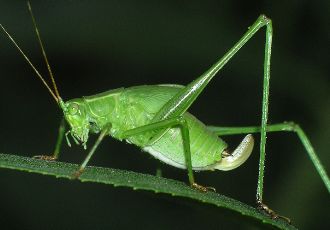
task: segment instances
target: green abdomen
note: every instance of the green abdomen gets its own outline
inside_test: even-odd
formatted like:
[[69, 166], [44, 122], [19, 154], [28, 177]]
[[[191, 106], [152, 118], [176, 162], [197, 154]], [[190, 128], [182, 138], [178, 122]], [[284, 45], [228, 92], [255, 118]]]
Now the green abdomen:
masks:
[[[207, 129], [205, 125], [192, 115], [188, 113], [185, 113], [184, 116], [188, 123], [190, 138], [190, 146], [191, 150], [192, 166], [194, 170], [209, 170], [210, 166], [220, 161], [221, 159], [221, 154], [227, 146], [227, 144]], [[172, 128], [166, 133], [158, 140], [150, 146], [143, 147], [144, 151], [148, 152], [155, 157], [160, 160], [175, 167], [182, 168], [186, 168], [184, 151], [182, 141], [182, 136], [179, 128]]]

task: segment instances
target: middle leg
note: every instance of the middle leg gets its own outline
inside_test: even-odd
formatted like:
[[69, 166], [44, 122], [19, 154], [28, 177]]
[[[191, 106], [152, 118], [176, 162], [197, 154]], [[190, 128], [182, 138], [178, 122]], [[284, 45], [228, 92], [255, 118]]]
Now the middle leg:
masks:
[[[186, 166], [188, 173], [189, 182], [191, 186], [201, 191], [205, 192], [209, 190], [209, 189], [214, 190], [213, 188], [205, 187], [198, 185], [195, 181], [192, 168], [191, 154], [190, 143], [190, 138], [188, 125], [186, 120], [181, 116], [173, 118], [172, 118], [152, 123], [123, 132], [123, 134], [119, 136], [121, 137], [119, 138], [126, 139], [130, 137], [152, 131], [159, 130], [159, 132], [162, 132], [162, 130], [175, 127], [178, 126], [180, 129], [182, 137], [184, 153], [185, 155], [185, 160]], [[158, 136], [157, 132], [155, 135]]]

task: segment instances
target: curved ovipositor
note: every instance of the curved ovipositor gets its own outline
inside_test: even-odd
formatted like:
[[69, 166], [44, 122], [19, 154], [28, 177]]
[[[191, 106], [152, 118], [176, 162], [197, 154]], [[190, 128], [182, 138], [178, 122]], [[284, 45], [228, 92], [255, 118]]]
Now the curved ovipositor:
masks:
[[221, 171], [226, 171], [234, 169], [238, 167], [246, 161], [252, 152], [254, 145], [254, 139], [252, 135], [248, 134], [233, 152], [227, 156], [224, 156], [220, 162], [214, 165], [214, 169], [223, 170]]

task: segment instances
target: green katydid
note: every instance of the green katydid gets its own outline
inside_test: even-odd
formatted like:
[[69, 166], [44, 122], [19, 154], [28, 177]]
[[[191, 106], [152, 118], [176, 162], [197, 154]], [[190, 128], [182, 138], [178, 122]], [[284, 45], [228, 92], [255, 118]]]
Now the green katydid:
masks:
[[[272, 39], [272, 25], [271, 20], [263, 15], [259, 17], [237, 43], [220, 59], [203, 74], [186, 86], [174, 85], [149, 85], [115, 89], [95, 95], [71, 100], [64, 102], [60, 96], [37, 28], [30, 4], [28, 3], [29, 9], [46, 64], [55, 90], [49, 87], [44, 79], [3, 26], [0, 26], [24, 57], [41, 80], [64, 113], [64, 117], [71, 129], [65, 133], [64, 122], [61, 123], [59, 134], [53, 156], [37, 156], [47, 160], [54, 160], [59, 157], [60, 149], [64, 136], [70, 146], [69, 134], [76, 143], [81, 143], [85, 148], [90, 133], [99, 134], [99, 137], [78, 170], [74, 173], [74, 177], [79, 177], [104, 137], [108, 135], [120, 140], [124, 140], [141, 148], [163, 162], [178, 168], [188, 169], [189, 184], [193, 187], [206, 192], [207, 188], [197, 184], [194, 179], [193, 170], [231, 170], [245, 162], [252, 152], [254, 141], [251, 133], [261, 132], [259, 171], [257, 192], [256, 196], [258, 207], [268, 213], [273, 218], [279, 217], [263, 203], [263, 185], [266, 136], [266, 132], [292, 131], [297, 133], [326, 187], [330, 192], [330, 181], [325, 170], [303, 130], [295, 123], [283, 123], [271, 125], [267, 125], [271, 51]], [[205, 125], [187, 111], [200, 94], [217, 73], [257, 31], [266, 26], [266, 43], [265, 48], [262, 111], [261, 127], [209, 127]], [[231, 153], [227, 151], [227, 145], [219, 136], [234, 134], [248, 134], [237, 148]]]

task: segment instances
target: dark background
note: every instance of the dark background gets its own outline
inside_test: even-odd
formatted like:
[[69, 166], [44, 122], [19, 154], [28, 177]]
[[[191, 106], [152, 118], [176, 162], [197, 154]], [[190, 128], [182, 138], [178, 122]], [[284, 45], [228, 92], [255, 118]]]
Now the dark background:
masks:
[[[246, 3], [235, 1], [59, 1], [47, 0], [40, 3], [36, 1], [31, 2], [61, 95], [65, 100], [124, 86], [167, 83], [187, 84], [202, 73], [236, 42], [262, 12], [272, 18], [274, 30], [271, 79], [270, 110], [270, 123], [294, 120], [304, 128], [324, 165], [329, 170], [330, 103], [329, 58], [329, 1], [257, 1]], [[1, 227], [28, 229], [121, 229], [132, 227], [147, 229], [218, 229], [222, 227], [240, 229], [257, 229], [263, 227], [255, 223], [244, 222], [240, 217], [225, 210], [184, 199], [129, 189], [60, 179], [8, 170], [0, 170], [0, 217]], [[7, 38], [1, 32], [0, 41], [0, 59], [1, 113], [0, 152], [28, 156], [51, 153], [55, 142], [61, 112], [33, 72]], [[277, 133], [268, 135], [264, 199], [267, 204], [282, 215], [290, 217], [295, 225], [303, 229], [310, 229], [329, 225], [329, 194], [318, 175], [296, 135], [291, 133]], [[260, 123], [264, 42], [264, 28], [230, 61], [189, 110], [207, 124], [227, 126], [255, 125]], [[198, 181], [202, 184], [214, 186], [218, 192], [254, 206], [258, 167], [258, 143], [250, 159], [238, 169], [227, 172], [203, 172], [196, 175]], [[25, 1], [2, 1], [0, 3], [0, 20], [43, 74], [47, 74]], [[130, 145], [106, 137], [90, 164], [154, 174], [159, 163], [147, 154]], [[62, 151], [61, 161], [81, 163], [86, 153], [79, 145], [69, 149], [66, 145]], [[161, 164], [164, 177], [187, 181], [186, 172]], [[234, 148], [243, 136], [223, 138]], [[95, 141], [94, 137], [89, 140], [89, 146]]]

